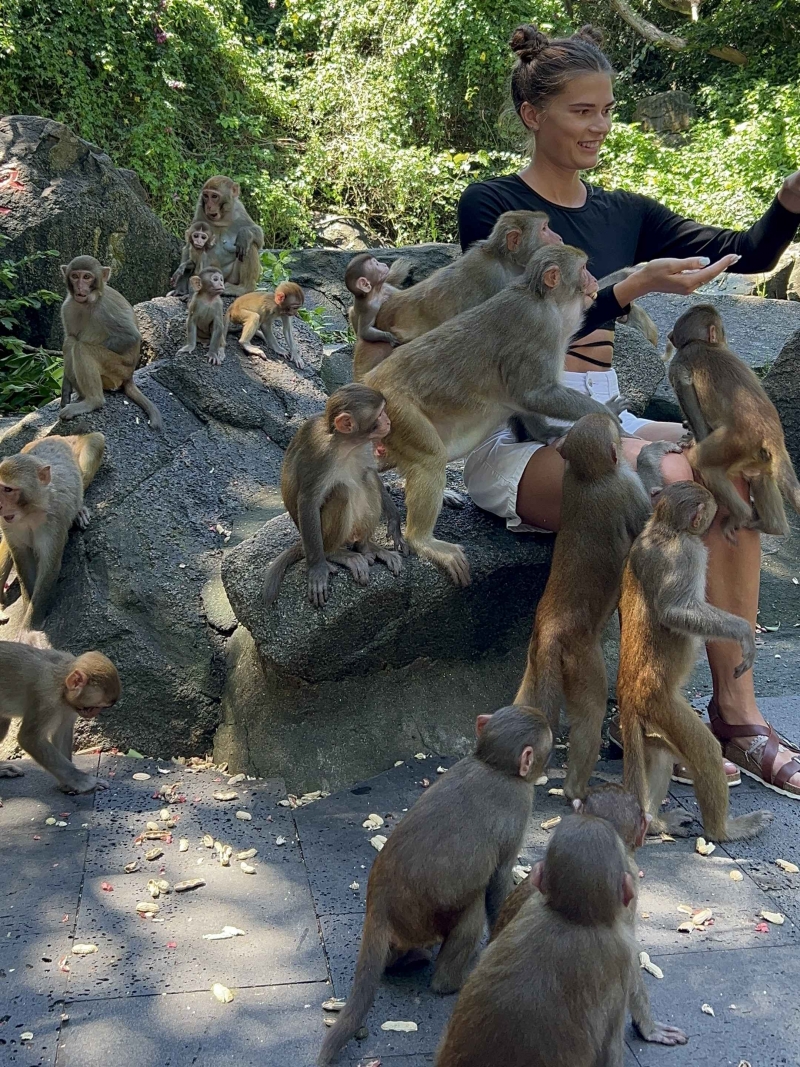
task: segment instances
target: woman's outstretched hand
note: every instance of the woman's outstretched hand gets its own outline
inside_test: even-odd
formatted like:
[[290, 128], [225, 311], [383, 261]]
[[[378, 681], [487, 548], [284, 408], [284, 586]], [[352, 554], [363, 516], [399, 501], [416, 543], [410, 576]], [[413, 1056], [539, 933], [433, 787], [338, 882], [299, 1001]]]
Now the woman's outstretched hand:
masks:
[[694, 292], [700, 286], [712, 280], [724, 271], [735, 264], [741, 257], [734, 254], [730, 254], [711, 264], [707, 257], [696, 257], [685, 259], [666, 258], [653, 260], [614, 286], [614, 294], [623, 308], [632, 301], [650, 292], [660, 292], [684, 295]]
[[778, 193], [778, 199], [782, 206], [792, 212], [800, 214], [800, 171], [796, 171], [785, 179]]

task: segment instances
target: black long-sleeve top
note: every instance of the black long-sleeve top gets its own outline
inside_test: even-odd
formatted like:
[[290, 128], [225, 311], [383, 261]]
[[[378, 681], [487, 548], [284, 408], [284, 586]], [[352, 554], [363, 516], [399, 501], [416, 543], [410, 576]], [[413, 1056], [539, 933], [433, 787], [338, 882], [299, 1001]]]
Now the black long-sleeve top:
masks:
[[[474, 241], [488, 237], [500, 214], [512, 210], [546, 211], [552, 228], [567, 243], [583, 249], [589, 255], [588, 268], [597, 279], [623, 268], [658, 258], [706, 256], [713, 262], [732, 252], [742, 257], [735, 267], [738, 273], [759, 273], [772, 269], [800, 226], [800, 216], [784, 208], [776, 198], [763, 216], [747, 230], [739, 231], [704, 225], [676, 214], [649, 197], [621, 190], [608, 191], [586, 183], [587, 199], [583, 207], [573, 208], [553, 204], [530, 188], [517, 173], [473, 184], [464, 189], [457, 208], [461, 248], [465, 251]], [[610, 286], [599, 293], [584, 322], [582, 337], [599, 328], [613, 329], [613, 320], [628, 310], [620, 306]]]

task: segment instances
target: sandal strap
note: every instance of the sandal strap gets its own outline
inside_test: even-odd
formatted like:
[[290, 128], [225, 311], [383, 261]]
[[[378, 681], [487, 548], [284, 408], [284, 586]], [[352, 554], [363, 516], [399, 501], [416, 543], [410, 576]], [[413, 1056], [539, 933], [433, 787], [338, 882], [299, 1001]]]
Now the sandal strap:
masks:
[[794, 747], [783, 739], [769, 723], [766, 727], [757, 724], [729, 725], [720, 716], [715, 702], [713, 698], [707, 707], [712, 731], [719, 740], [726, 741], [739, 737], [765, 738], [758, 761], [761, 779], [780, 788], [785, 787], [791, 778], [800, 771], [800, 755], [793, 756], [775, 771], [775, 761], [781, 746], [791, 752]]
[[789, 779], [800, 770], [800, 759], [796, 755], [786, 762], [775, 774], [771, 774], [771, 784], [781, 787], [785, 786]]
[[766, 727], [756, 724], [731, 725], [725, 722], [719, 714], [715, 701], [711, 699], [708, 706], [708, 713], [712, 731], [719, 741], [728, 740], [738, 737], [755, 737], [764, 736], [768, 737], [775, 732], [770, 725]]

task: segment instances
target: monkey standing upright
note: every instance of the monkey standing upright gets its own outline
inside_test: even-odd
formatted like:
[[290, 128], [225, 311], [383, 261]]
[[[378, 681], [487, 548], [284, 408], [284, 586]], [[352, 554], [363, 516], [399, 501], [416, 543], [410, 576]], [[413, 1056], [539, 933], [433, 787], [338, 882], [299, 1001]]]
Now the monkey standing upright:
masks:
[[327, 1067], [361, 1025], [371, 1005], [385, 966], [412, 950], [441, 944], [430, 988], [445, 994], [460, 988], [482, 936], [487, 916], [492, 924], [512, 883], [512, 871], [530, 814], [535, 781], [547, 761], [553, 738], [545, 719], [531, 708], [508, 707], [477, 719], [478, 742], [474, 754], [458, 762], [422, 794], [392, 834], [374, 862], [369, 876], [365, 919], [353, 987], [345, 1007], [323, 1043], [318, 1060], [319, 1067]]
[[105, 447], [105, 437], [99, 433], [67, 437], [52, 436], [27, 444], [20, 453], [0, 461], [0, 531], [4, 537], [0, 549], [0, 622], [8, 621], [4, 611], [4, 586], [13, 565], [18, 575], [23, 602], [22, 629], [31, 629], [40, 621], [50, 593], [59, 575], [63, 553], [70, 529], [74, 523], [84, 529], [89, 523], [89, 514], [83, 503], [84, 489], [90, 484], [101, 464]]
[[191, 277], [189, 281], [193, 294], [187, 310], [186, 333], [188, 342], [178, 350], [178, 354], [191, 353], [195, 351], [198, 338], [209, 341], [208, 362], [216, 366], [221, 365], [225, 358], [225, 344], [226, 334], [223, 305], [221, 298], [225, 288], [222, 272], [219, 267], [211, 267], [203, 270], [200, 275]]
[[[696, 439], [686, 456], [728, 515], [723, 521], [723, 532], [735, 543], [735, 530], [741, 526], [784, 536], [789, 533], [781, 493], [800, 514], [800, 486], [788, 454], [779, 415], [755, 374], [727, 345], [721, 316], [712, 305], [694, 305], [678, 319], [669, 337], [676, 350], [669, 367], [669, 378]], [[730, 479], [742, 473], [748, 479], [757, 517], [739, 495]]]
[[631, 549], [622, 582], [620, 659], [617, 686], [624, 751], [624, 782], [653, 817], [652, 830], [686, 834], [680, 827], [680, 818], [665, 819], [659, 815], [676, 757], [692, 767], [694, 784], [706, 836], [719, 842], [754, 837], [773, 817], [764, 809], [734, 818], [728, 818], [728, 789], [719, 743], [688, 704], [681, 691], [695, 662], [698, 641], [731, 640], [741, 643], [743, 658], [733, 675], [739, 677], [752, 667], [755, 656], [754, 636], [747, 620], [710, 605], [706, 600], [707, 550], [701, 539], [713, 521], [717, 508], [710, 491], [693, 482], [677, 482], [666, 487], [660, 494], [652, 516]]
[[258, 291], [238, 297], [231, 305], [225, 317], [225, 330], [226, 335], [231, 323], [240, 324], [242, 328], [239, 343], [246, 352], [265, 358], [262, 350], [250, 342], [254, 336], [259, 335], [264, 339], [270, 349], [274, 351], [273, 324], [277, 319], [281, 322], [290, 362], [300, 369], [304, 369], [306, 364], [298, 352], [293, 330], [293, 321], [306, 300], [302, 288], [294, 282], [280, 282], [274, 291]]
[[210, 225], [205, 222], [193, 222], [185, 232], [185, 245], [181, 262], [170, 280], [173, 290], [167, 295], [174, 295], [183, 298], [189, 295], [189, 277], [200, 274], [205, 268], [219, 265], [214, 252], [217, 239]]
[[625, 911], [636, 893], [622, 841], [606, 820], [576, 813], [563, 820], [552, 834], [543, 864], [536, 866], [530, 875], [545, 898], [542, 906], [526, 906], [486, 949], [459, 996], [435, 1060], [436, 1067], [623, 1067], [624, 1029], [633, 972], [635, 946]]
[[217, 262], [223, 272], [226, 294], [238, 296], [253, 291], [261, 274], [260, 252], [264, 244], [263, 230], [253, 222], [239, 198], [240, 185], [224, 175], [216, 175], [206, 181], [202, 188], [192, 223], [203, 222], [210, 226], [216, 239], [214, 254]]
[[[122, 692], [116, 667], [103, 655], [95, 650], [76, 657], [70, 653], [13, 642], [0, 641], [0, 742], [5, 738], [12, 718], [22, 719], [17, 743], [54, 777], [65, 792], [84, 793], [109, 785], [104, 780], [80, 771], [72, 762], [74, 726], [78, 718], [91, 719], [118, 701]], [[0, 769], [0, 777], [18, 777], [21, 773], [11, 765]]]
[[[545, 590], [537, 607], [526, 670], [514, 702], [542, 708], [555, 734], [563, 703], [570, 726], [569, 764], [564, 788], [567, 798], [583, 798], [601, 746], [601, 730], [606, 708], [608, 689], [601, 634], [617, 606], [623, 567], [634, 539], [640, 534], [651, 513], [651, 501], [641, 481], [622, 457], [620, 431], [608, 414], [590, 414], [577, 420], [558, 449], [565, 460], [560, 530], [556, 538], [552, 564]], [[681, 451], [677, 445], [655, 441], [645, 446], [657, 459], [667, 451]]]
[[568, 341], [577, 331], [596, 290], [596, 283], [586, 268], [586, 254], [563, 244], [541, 247], [531, 259], [522, 280], [399, 349], [367, 375], [364, 383], [384, 394], [392, 427], [386, 439], [387, 460], [406, 477], [407, 540], [416, 553], [440, 566], [459, 586], [469, 584], [469, 567], [463, 547], [434, 538], [433, 532], [441, 504], [448, 461], [466, 455], [512, 415], [534, 413], [571, 422], [590, 412], [609, 412], [610, 408], [560, 383]]
[[[103, 266], [92, 256], [79, 256], [60, 268], [68, 290], [60, 312], [65, 337], [63, 344], [64, 366], [60, 418], [66, 420], [100, 409], [104, 403], [104, 390], [123, 390], [127, 397], [144, 410], [153, 429], [162, 429], [162, 420], [158, 409], [133, 383], [132, 376], [139, 362], [141, 338], [132, 307], [124, 297], [107, 283], [112, 269]], [[79, 401], [70, 402], [73, 389], [79, 394]]]

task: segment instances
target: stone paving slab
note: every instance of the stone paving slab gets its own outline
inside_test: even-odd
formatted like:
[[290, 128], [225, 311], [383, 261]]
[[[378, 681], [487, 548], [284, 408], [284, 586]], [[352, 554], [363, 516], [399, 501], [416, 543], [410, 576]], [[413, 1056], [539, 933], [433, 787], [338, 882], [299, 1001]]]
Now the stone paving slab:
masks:
[[[27, 759], [9, 761], [12, 767], [23, 771], [23, 776], [15, 778], [0, 778], [0, 833], [20, 832], [25, 833], [61, 833], [65, 830], [81, 829], [83, 823], [87, 822], [93, 810], [94, 799], [92, 794], [74, 796], [63, 793], [53, 778]], [[74, 762], [85, 773], [97, 774], [98, 758], [97, 753], [77, 756]], [[45, 820], [51, 816], [67, 821], [67, 828], [51, 828], [45, 826]]]
[[[5, 1067], [55, 1067], [59, 1035], [64, 1007], [61, 1002], [53, 1002], [44, 994], [35, 995], [26, 991], [14, 992], [8, 989], [14, 974], [4, 978], [0, 977], [0, 1063]], [[31, 1039], [21, 1040], [21, 1034], [33, 1034]]]
[[3, 857], [0, 867], [0, 917], [25, 916], [30, 908], [28, 917], [42, 926], [51, 926], [59, 923], [66, 911], [73, 919], [82, 881], [88, 836], [88, 831], [77, 832], [43, 826], [36, 834], [6, 833], [0, 829]]

